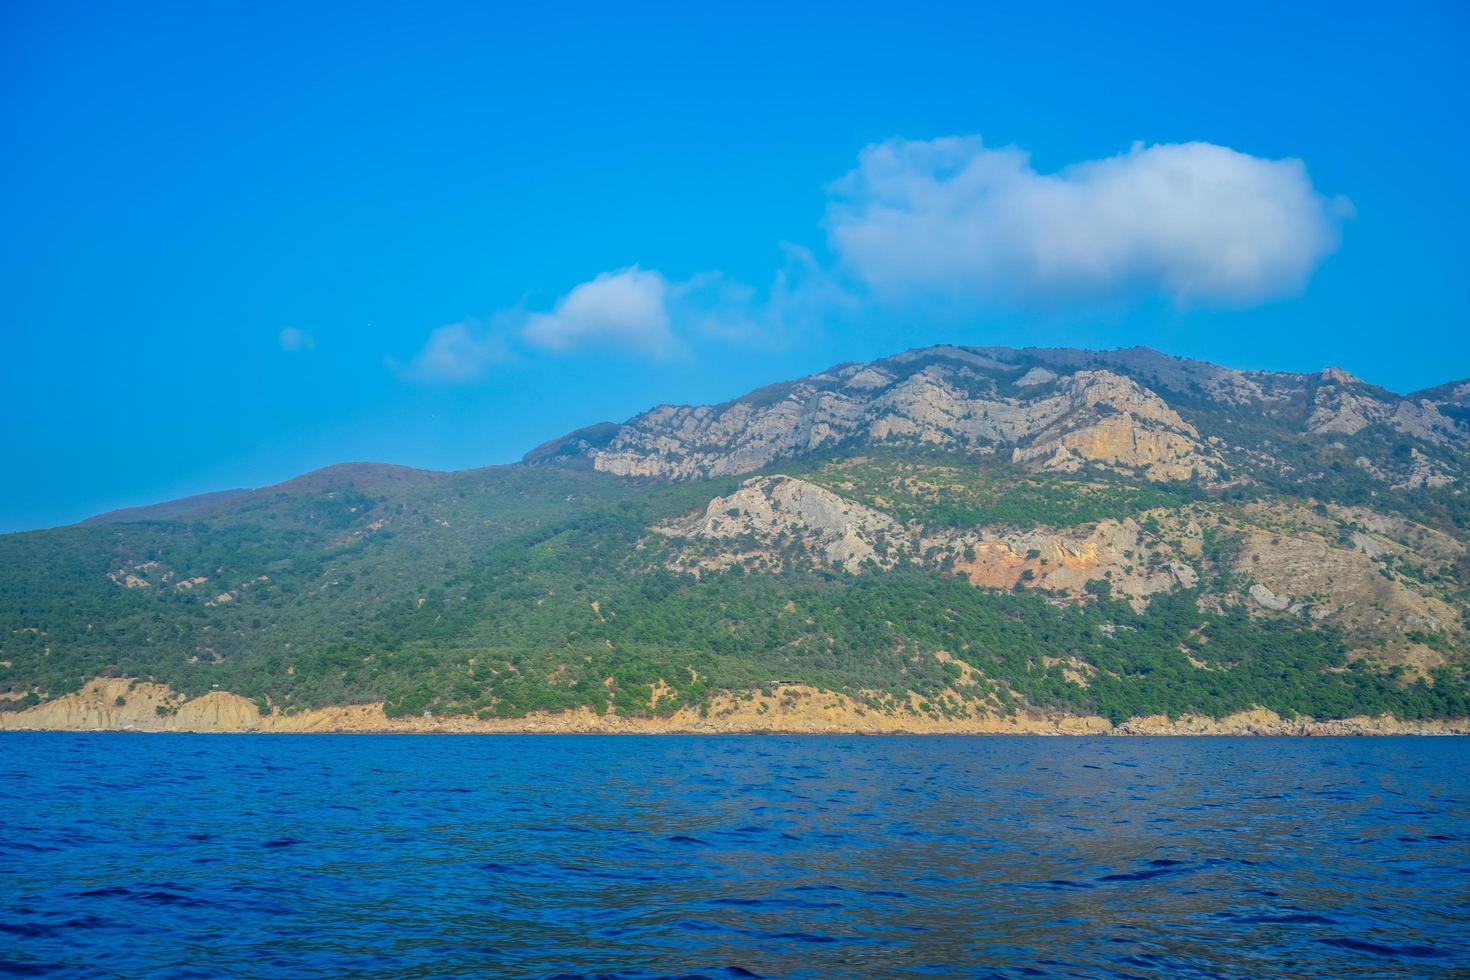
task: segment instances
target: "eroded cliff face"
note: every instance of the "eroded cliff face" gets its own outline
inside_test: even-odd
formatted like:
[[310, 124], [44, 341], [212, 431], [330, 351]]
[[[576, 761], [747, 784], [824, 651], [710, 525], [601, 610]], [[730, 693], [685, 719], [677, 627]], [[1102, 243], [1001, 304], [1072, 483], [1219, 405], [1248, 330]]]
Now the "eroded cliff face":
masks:
[[1107, 581], [1112, 595], [1132, 600], [1137, 609], [1152, 594], [1192, 588], [1200, 582], [1197, 570], [1165, 541], [1145, 531], [1132, 519], [1110, 520], [1063, 531], [1043, 528], [1009, 531], [1002, 528], [983, 528], [938, 539], [963, 554], [952, 566], [978, 586], [1001, 589], [1038, 588], [1079, 599], [1086, 593], [1089, 583]]
[[910, 532], [897, 519], [803, 480], [778, 475], [746, 481], [735, 493], [712, 499], [703, 512], [654, 530], [674, 538], [694, 539], [717, 546], [717, 550], [683, 555], [674, 565], [682, 569], [722, 568], [741, 563], [756, 563], [768, 568], [780, 566], [788, 546], [797, 545], [816, 563], [859, 574], [867, 567], [891, 568], [899, 556], [913, 552]]
[[1398, 398], [1371, 386], [1339, 369], [1329, 367], [1319, 375], [1311, 392], [1311, 410], [1305, 427], [1312, 433], [1355, 434], [1372, 425], [1382, 425], [1400, 433], [1437, 444], [1464, 446], [1467, 441], [1463, 427], [1440, 410], [1440, 405], [1430, 398], [1420, 397]]
[[1081, 598], [1090, 582], [1107, 579], [1114, 595], [1134, 600], [1198, 584], [1198, 574], [1168, 544], [1143, 530], [1133, 519], [1107, 520], [1067, 530], [1036, 528], [1022, 530], [996, 526], [957, 530], [932, 529], [918, 522], [903, 523], [894, 517], [805, 480], [779, 475], [748, 480], [733, 494], [715, 498], [703, 511], [653, 529], [661, 535], [687, 544], [669, 564], [676, 570], [696, 572], [739, 565], [755, 571], [815, 565], [856, 574], [891, 568], [901, 559], [922, 566], [954, 570], [978, 586], [997, 589], [1036, 588]]
[[[357, 733], [422, 734], [655, 734], [678, 733], [713, 734], [758, 733], [828, 734], [1209, 735], [1325, 735], [1470, 734], [1470, 719], [1407, 723], [1388, 717], [1359, 717], [1321, 722], [1308, 718], [1285, 720], [1270, 710], [1256, 709], [1221, 718], [1148, 716], [1114, 724], [1098, 716], [1034, 711], [1004, 713], [973, 706], [963, 712], [946, 715], [925, 707], [926, 703], [915, 694], [881, 710], [849, 696], [804, 685], [777, 684], [768, 690], [718, 694], [702, 712], [683, 708], [663, 718], [624, 717], [587, 710], [534, 714], [518, 719], [483, 719], [464, 716], [389, 717], [380, 704], [324, 708], [290, 714], [260, 714], [251, 702], [236, 695], [217, 692], [189, 700], [163, 686], [121, 679], [98, 679], [80, 691], [25, 711], [0, 713], [0, 730], [319, 734]], [[155, 713], [158, 705], [173, 706], [167, 714]]]
[[605, 447], [587, 450], [595, 468], [620, 475], [686, 479], [746, 472], [839, 443], [915, 445], [988, 455], [1008, 446], [1011, 459], [1041, 468], [1074, 471], [1086, 463], [1135, 472], [1154, 480], [1215, 479], [1222, 465], [1217, 453], [1159, 397], [1126, 377], [1105, 370], [1076, 372], [1066, 377], [1035, 369], [1009, 381], [981, 370], [973, 361], [946, 359], [903, 373], [900, 364], [850, 365], [722, 406], [658, 408], [623, 425]]
[[1251, 503], [1233, 512], [1229, 565], [1242, 581], [1251, 583], [1244, 595], [1255, 609], [1339, 627], [1361, 654], [1371, 654], [1375, 660], [1408, 668], [1411, 675], [1422, 676], [1445, 661], [1444, 650], [1465, 642], [1464, 612], [1453, 600], [1458, 566], [1466, 559], [1467, 547], [1447, 534], [1414, 522], [1362, 508], [1333, 507], [1323, 512], [1288, 501]]
[[1041, 468], [1075, 473], [1090, 464], [1123, 471], [1131, 471], [1153, 481], [1216, 480], [1223, 464], [1215, 450], [1203, 443], [1197, 430], [1181, 418], [1162, 398], [1129, 379], [1107, 371], [1081, 371], [1061, 385], [1072, 407], [1043, 431], [1027, 435], [1026, 444], [1012, 449], [1012, 460], [1021, 463], [1039, 462]]
[[[1236, 371], [1141, 350], [1103, 352], [937, 347], [912, 351], [865, 365], [849, 364], [713, 406], [660, 406], [621, 425], [599, 427], [595, 440], [578, 433], [535, 451], [533, 459], [582, 457], [597, 469], [618, 475], [683, 480], [744, 473], [835, 445], [927, 447], [983, 456], [996, 455], [1037, 471], [1075, 472], [1091, 465], [1156, 481], [1196, 480], [1207, 485], [1239, 479], [1235, 468], [1257, 466], [1293, 473], [1297, 464], [1282, 443], [1265, 445], [1249, 429], [1264, 420], [1286, 441], [1355, 436], [1368, 430], [1391, 432], [1421, 442], [1424, 451], [1411, 460], [1383, 454], [1381, 445], [1362, 458], [1361, 470], [1395, 486], [1448, 485], [1463, 476], [1449, 455], [1470, 449], [1470, 429], [1456, 384], [1402, 398], [1331, 368], [1315, 375]], [[1176, 401], [1221, 430], [1204, 432], [1180, 415]]]
[[0, 728], [24, 729], [174, 731], [241, 731], [260, 727], [261, 713], [251, 700], [226, 692], [212, 692], [191, 700], [165, 686], [119, 678], [98, 678], [87, 684], [82, 690], [21, 712], [0, 714]]
[[[962, 576], [978, 588], [1037, 591], [1078, 603], [1102, 589], [1142, 610], [1153, 595], [1200, 588], [1207, 606], [1244, 605], [1253, 615], [1296, 619], [1306, 628], [1322, 624], [1340, 629], [1351, 640], [1354, 656], [1368, 656], [1381, 666], [1402, 666], [1414, 677], [1426, 676], [1466, 639], [1464, 614], [1453, 585], [1470, 549], [1452, 536], [1414, 522], [1362, 508], [1315, 508], [1284, 500], [1235, 505], [1206, 501], [1065, 527], [992, 523], [960, 528], [936, 527], [898, 517], [807, 480], [780, 475], [750, 479], [733, 493], [713, 499], [705, 509], [652, 529], [673, 545], [668, 567], [696, 574], [738, 565], [752, 572], [816, 566], [860, 575], [893, 568], [899, 561]], [[920, 480], [893, 479], [884, 492], [930, 499], [942, 490]], [[1204, 554], [1207, 533], [1216, 540], [1214, 554]]]

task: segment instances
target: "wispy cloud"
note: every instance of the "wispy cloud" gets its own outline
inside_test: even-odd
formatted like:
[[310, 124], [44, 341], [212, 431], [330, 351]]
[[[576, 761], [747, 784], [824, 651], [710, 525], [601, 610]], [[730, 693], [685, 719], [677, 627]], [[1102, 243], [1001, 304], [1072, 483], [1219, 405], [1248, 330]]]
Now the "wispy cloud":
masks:
[[832, 250], [844, 268], [888, 300], [940, 296], [978, 302], [1085, 299], [1105, 295], [1154, 293], [1180, 301], [1242, 306], [1297, 293], [1324, 258], [1338, 247], [1340, 221], [1351, 209], [1345, 199], [1329, 200], [1315, 190], [1301, 161], [1264, 159], [1208, 143], [1137, 146], [1119, 156], [1079, 163], [1050, 174], [1037, 173], [1024, 150], [988, 148], [974, 136], [921, 141], [893, 140], [868, 146], [860, 154], [857, 168], [831, 187], [825, 225]]
[[511, 349], [504, 334], [475, 319], [469, 318], [437, 328], [431, 332], [425, 344], [405, 366], [389, 359], [388, 364], [406, 378], [417, 381], [434, 382], [466, 382], [478, 379], [493, 365], [511, 360]]
[[817, 278], [809, 253], [794, 249], [800, 260], [789, 262], [766, 293], [713, 271], [682, 280], [670, 280], [658, 271], [631, 267], [601, 274], [572, 288], [545, 311], [504, 310], [488, 324], [471, 318], [433, 330], [423, 347], [404, 366], [389, 358], [388, 365], [410, 380], [436, 382], [467, 382], [481, 378], [491, 367], [515, 360], [517, 350], [529, 349], [563, 356], [595, 349], [660, 360], [688, 357], [692, 342], [709, 339], [752, 346], [771, 346], [780, 342], [781, 333], [807, 312], [805, 297], [815, 294], [807, 282]]
[[669, 304], [674, 290], [661, 273], [635, 267], [599, 274], [593, 279], [578, 285], [557, 301], [550, 312], [531, 314], [519, 331], [521, 337], [532, 346], [557, 352], [564, 352], [594, 346], [613, 346], [632, 349], [654, 357], [668, 357], [681, 349], [681, 344], [672, 331]]
[[717, 272], [707, 272], [676, 285], [672, 292], [671, 312], [681, 334], [691, 338], [710, 339], [746, 347], [779, 348], [815, 329], [837, 313], [855, 308], [858, 302], [849, 289], [839, 282], [808, 248], [784, 242], [781, 247], [785, 260], [766, 288], [760, 289]]
[[278, 340], [281, 350], [290, 353], [314, 349], [315, 343], [313, 335], [307, 331], [296, 327], [287, 327], [279, 332]]

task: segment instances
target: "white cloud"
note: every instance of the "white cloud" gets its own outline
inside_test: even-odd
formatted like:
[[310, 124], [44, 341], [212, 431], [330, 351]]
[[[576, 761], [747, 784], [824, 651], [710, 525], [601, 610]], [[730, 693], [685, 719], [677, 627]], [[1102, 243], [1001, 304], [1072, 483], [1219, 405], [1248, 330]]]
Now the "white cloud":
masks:
[[745, 347], [778, 348], [820, 323], [833, 312], [854, 306], [855, 300], [819, 263], [809, 249], [782, 242], [785, 259], [765, 291], [716, 271], [702, 273], [684, 281], [666, 282], [666, 308], [676, 336], [682, 339], [712, 339]]
[[1144, 292], [1167, 295], [1180, 302], [1246, 305], [1300, 292], [1313, 271], [1338, 245], [1340, 221], [1352, 208], [1344, 199], [1329, 200], [1316, 192], [1301, 161], [1262, 159], [1209, 143], [1138, 146], [1119, 156], [1076, 164], [1053, 174], [1039, 174], [1021, 149], [988, 149], [977, 136], [923, 141], [893, 140], [865, 147], [855, 170], [832, 186], [825, 223], [831, 247], [844, 267], [881, 295], [895, 300], [933, 295], [980, 302], [1083, 298]]
[[[509, 360], [510, 350], [503, 335], [487, 328], [477, 320], [468, 319], [436, 328], [429, 336], [424, 346], [400, 372], [410, 378], [421, 381], [464, 382], [478, 379], [491, 365]], [[390, 361], [390, 366], [398, 369], [397, 365]]]
[[315, 343], [313, 335], [306, 331], [295, 327], [288, 327], [280, 331], [278, 339], [281, 349], [289, 353], [314, 349]]
[[[592, 349], [663, 359], [681, 357], [705, 339], [768, 349], [855, 315], [892, 312], [872, 299], [921, 308], [933, 298], [975, 304], [1084, 301], [1155, 294], [1183, 303], [1247, 305], [1295, 293], [1338, 244], [1340, 223], [1352, 211], [1345, 199], [1328, 200], [1315, 190], [1300, 160], [1266, 160], [1205, 142], [1134, 147], [1119, 156], [1077, 164], [1052, 174], [1037, 173], [1024, 150], [987, 148], [977, 136], [926, 141], [892, 140], [864, 148], [856, 169], [831, 186], [824, 224], [835, 263], [820, 261], [808, 248], [784, 243], [785, 261], [767, 289], [757, 289], [713, 271], [678, 281], [636, 265], [600, 274], [571, 288], [545, 311], [502, 310], [487, 325], [472, 319], [439, 327], [406, 366], [387, 362], [404, 377], [425, 381], [470, 382], [529, 347], [562, 355]], [[312, 343], [305, 332], [282, 331], [282, 347], [291, 351]]]
[[834, 310], [854, 307], [857, 301], [834, 280], [807, 249], [783, 243], [787, 259], [767, 290], [759, 290], [717, 271], [701, 273], [684, 280], [671, 280], [658, 271], [631, 267], [601, 274], [570, 289], [546, 313], [507, 308], [494, 315], [489, 324], [469, 319], [437, 328], [406, 366], [390, 356], [383, 362], [402, 377], [423, 382], [467, 382], [479, 379], [494, 365], [515, 361], [526, 346], [562, 355], [597, 349], [659, 359], [688, 357], [693, 342], [708, 340], [754, 348], [778, 348]]
[[404, 377], [423, 382], [468, 382], [482, 377], [491, 366], [514, 360], [516, 347], [523, 344], [560, 354], [592, 347], [610, 347], [655, 357], [667, 357], [684, 351], [683, 342], [673, 333], [671, 308], [686, 287], [667, 281], [660, 273], [634, 267], [599, 275], [574, 287], [554, 303], [550, 312], [501, 311], [487, 324], [472, 318], [436, 328], [406, 367], [389, 358], [386, 363]]
[[520, 331], [522, 338], [534, 346], [557, 352], [565, 352], [591, 345], [607, 345], [628, 348], [656, 357], [666, 357], [680, 350], [681, 346], [672, 329], [669, 304], [676, 291], [660, 272], [633, 267], [600, 274], [590, 281], [579, 284], [557, 301], [550, 312], [530, 314]]

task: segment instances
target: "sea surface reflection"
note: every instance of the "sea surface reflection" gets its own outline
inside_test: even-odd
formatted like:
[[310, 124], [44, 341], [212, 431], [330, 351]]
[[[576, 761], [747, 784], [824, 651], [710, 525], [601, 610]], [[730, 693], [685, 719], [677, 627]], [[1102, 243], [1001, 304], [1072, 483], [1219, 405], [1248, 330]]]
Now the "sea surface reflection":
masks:
[[740, 737], [232, 736], [0, 734], [0, 972], [89, 976], [415, 977], [481, 975], [913, 976], [1448, 975], [1470, 970], [1470, 739], [1090, 739], [995, 737]]

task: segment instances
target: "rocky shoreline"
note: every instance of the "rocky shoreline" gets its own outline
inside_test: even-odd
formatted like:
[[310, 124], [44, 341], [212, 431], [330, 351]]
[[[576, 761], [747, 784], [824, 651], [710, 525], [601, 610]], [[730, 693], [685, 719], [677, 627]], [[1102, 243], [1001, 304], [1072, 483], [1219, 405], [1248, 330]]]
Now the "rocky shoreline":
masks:
[[0, 713], [0, 731], [113, 731], [217, 733], [429, 734], [865, 734], [1192, 736], [1470, 735], [1470, 719], [1408, 722], [1386, 716], [1329, 720], [1287, 719], [1261, 708], [1220, 718], [1189, 716], [1172, 719], [1162, 715], [1134, 718], [1116, 725], [1101, 717], [1036, 713], [1007, 716], [941, 717], [919, 711], [916, 704], [904, 711], [882, 713], [843, 695], [798, 685], [786, 685], [744, 697], [720, 696], [703, 711], [684, 708], [665, 718], [638, 718], [596, 714], [589, 709], [505, 719], [458, 716], [390, 717], [380, 703], [330, 707], [293, 713], [261, 712], [253, 701], [224, 691], [189, 699], [162, 685], [116, 678], [94, 680], [80, 691], [19, 712]]

